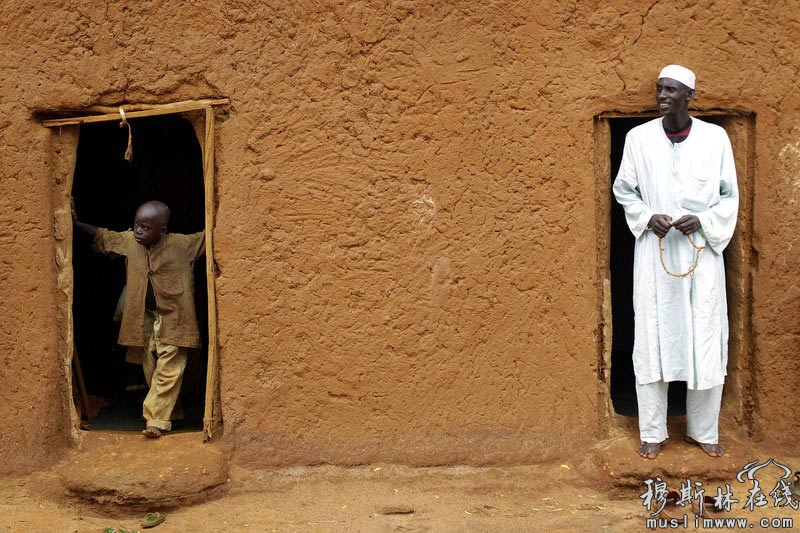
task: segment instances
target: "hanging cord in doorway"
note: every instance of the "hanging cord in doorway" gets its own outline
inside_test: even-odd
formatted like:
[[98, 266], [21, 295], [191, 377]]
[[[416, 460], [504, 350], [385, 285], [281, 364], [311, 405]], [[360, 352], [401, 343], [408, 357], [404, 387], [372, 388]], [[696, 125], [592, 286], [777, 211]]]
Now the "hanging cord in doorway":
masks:
[[130, 164], [132, 160], [132, 136], [131, 125], [128, 123], [123, 107], [120, 105], [119, 110], [121, 121], [119, 125], [120, 128], [127, 126], [128, 130], [128, 138], [127, 147], [124, 155], [124, 159]]
[[661, 264], [667, 275], [680, 278], [688, 276], [692, 274], [698, 266], [700, 254], [704, 248], [703, 246], [697, 246], [691, 236], [688, 233], [686, 236], [695, 251], [694, 262], [687, 272], [679, 274], [671, 272], [666, 265], [664, 258], [663, 238], [659, 238], [659, 247]]

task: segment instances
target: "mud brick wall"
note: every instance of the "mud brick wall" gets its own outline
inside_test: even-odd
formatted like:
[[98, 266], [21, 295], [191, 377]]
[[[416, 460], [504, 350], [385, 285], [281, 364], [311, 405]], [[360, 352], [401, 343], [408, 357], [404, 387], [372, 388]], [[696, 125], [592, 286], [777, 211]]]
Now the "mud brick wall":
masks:
[[58, 131], [43, 129], [36, 113], [118, 103], [162, 103], [204, 97], [228, 97], [232, 106], [218, 114], [216, 250], [224, 441], [237, 461], [254, 465], [327, 463], [492, 464], [541, 461], [585, 449], [606, 431], [597, 372], [599, 332], [597, 249], [596, 189], [593, 117], [603, 112], [653, 109], [653, 83], [661, 65], [677, 61], [696, 70], [700, 108], [734, 108], [756, 113], [753, 245], [753, 419], [756, 438], [790, 439], [799, 420], [793, 398], [800, 371], [797, 353], [800, 316], [797, 257], [800, 166], [798, 15], [791, 2], [492, 2], [240, 2], [38, 2], [14, 0], [0, 5], [0, 382], [5, 428], [0, 435], [0, 463], [4, 470], [27, 470], [53, 461], [72, 441], [65, 367], [57, 355], [64, 311], [57, 308], [54, 216], [68, 215], [52, 201]]

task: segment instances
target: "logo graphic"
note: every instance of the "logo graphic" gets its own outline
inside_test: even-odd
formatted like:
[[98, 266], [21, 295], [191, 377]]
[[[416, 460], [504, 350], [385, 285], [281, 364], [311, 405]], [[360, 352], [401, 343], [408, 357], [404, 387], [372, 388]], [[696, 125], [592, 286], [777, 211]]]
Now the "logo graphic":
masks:
[[[652, 518], [646, 519], [646, 527], [653, 529], [689, 527], [688, 511], [692, 509], [695, 514], [695, 527], [711, 528], [752, 528], [756, 524], [749, 524], [747, 518], [718, 518], [738, 507], [742, 501], [734, 497], [730, 483], [716, 489], [715, 496], [705, 496], [706, 491], [702, 483], [688, 478], [681, 482], [678, 490], [669, 490], [667, 482], [658, 477], [644, 481], [645, 490], [639, 497]], [[757, 459], [744, 465], [736, 477], [737, 481], [742, 484], [749, 484], [746, 498], [742, 495], [744, 502], [740, 509], [751, 511], [769, 505], [770, 501], [765, 494], [760, 482], [755, 476], [757, 472], [771, 465], [781, 470], [782, 474], [772, 490], [767, 493], [775, 508], [789, 508], [796, 511], [800, 506], [800, 472], [796, 472], [794, 481], [789, 480], [793, 470], [771, 458], [762, 463]], [[757, 522], [763, 527], [793, 527], [793, 518], [762, 518]], [[712, 516], [708, 518], [704, 517], [704, 513]]]

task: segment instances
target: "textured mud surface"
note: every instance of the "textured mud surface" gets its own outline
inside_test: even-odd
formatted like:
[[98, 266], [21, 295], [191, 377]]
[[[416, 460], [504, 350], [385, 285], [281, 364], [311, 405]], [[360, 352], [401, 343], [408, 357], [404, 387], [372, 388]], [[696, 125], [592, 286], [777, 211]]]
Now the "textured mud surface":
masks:
[[699, 109], [734, 108], [755, 113], [753, 211], [752, 326], [743, 337], [753, 354], [750, 416], [755, 437], [784, 442], [794, 439], [799, 416], [793, 400], [800, 364], [796, 354], [800, 326], [795, 245], [800, 174], [798, 18], [792, 2], [431, 2], [194, 2], [170, 5], [159, 2], [72, 3], [4, 1], [0, 9], [0, 285], [0, 396], [6, 426], [0, 437], [0, 470], [22, 472], [50, 465], [73, 444], [65, 315], [58, 296], [69, 290], [68, 261], [54, 251], [70, 242], [69, 231], [53, 233], [54, 219], [69, 220], [65, 197], [53, 195], [54, 184], [69, 174], [71, 154], [60, 149], [75, 131], [44, 129], [36, 118], [53, 112], [124, 103], [163, 103], [193, 98], [228, 97], [232, 105], [218, 113], [216, 258], [225, 452], [242, 465], [396, 462], [411, 464], [515, 464], [567, 458], [587, 448], [607, 431], [604, 400], [608, 385], [598, 381], [599, 304], [598, 235], [606, 221], [597, 219], [596, 201], [607, 192], [596, 189], [594, 116], [606, 111], [640, 112], [653, 108], [652, 84], [661, 64], [679, 62], [697, 70]]

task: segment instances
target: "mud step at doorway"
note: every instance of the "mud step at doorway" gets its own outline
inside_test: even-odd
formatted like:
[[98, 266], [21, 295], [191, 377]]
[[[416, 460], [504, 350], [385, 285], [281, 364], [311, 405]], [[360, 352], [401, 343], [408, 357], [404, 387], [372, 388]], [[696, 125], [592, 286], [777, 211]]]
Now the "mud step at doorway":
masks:
[[87, 503], [103, 506], [105, 511], [115, 508], [129, 512], [136, 509], [144, 511], [167, 509], [209, 500], [224, 493], [228, 479], [228, 465], [223, 455], [212, 444], [204, 444], [198, 433], [168, 434], [160, 439], [148, 439], [128, 433], [85, 433], [79, 449], [74, 451], [56, 467], [56, 471], [69, 494]]
[[599, 444], [587, 458], [594, 466], [600, 481], [613, 495], [627, 497], [635, 493], [640, 494], [645, 490], [644, 480], [658, 477], [674, 486], [689, 479], [716, 486], [735, 479], [737, 475], [748, 462], [765, 457], [746, 441], [735, 437], [723, 435], [721, 441], [725, 447], [724, 455], [719, 458], [711, 458], [697, 445], [685, 442], [683, 436], [679, 433], [675, 432], [661, 449], [657, 458], [651, 460], [639, 457], [636, 451], [639, 445], [639, 439], [632, 436], [621, 437], [607, 440]]

